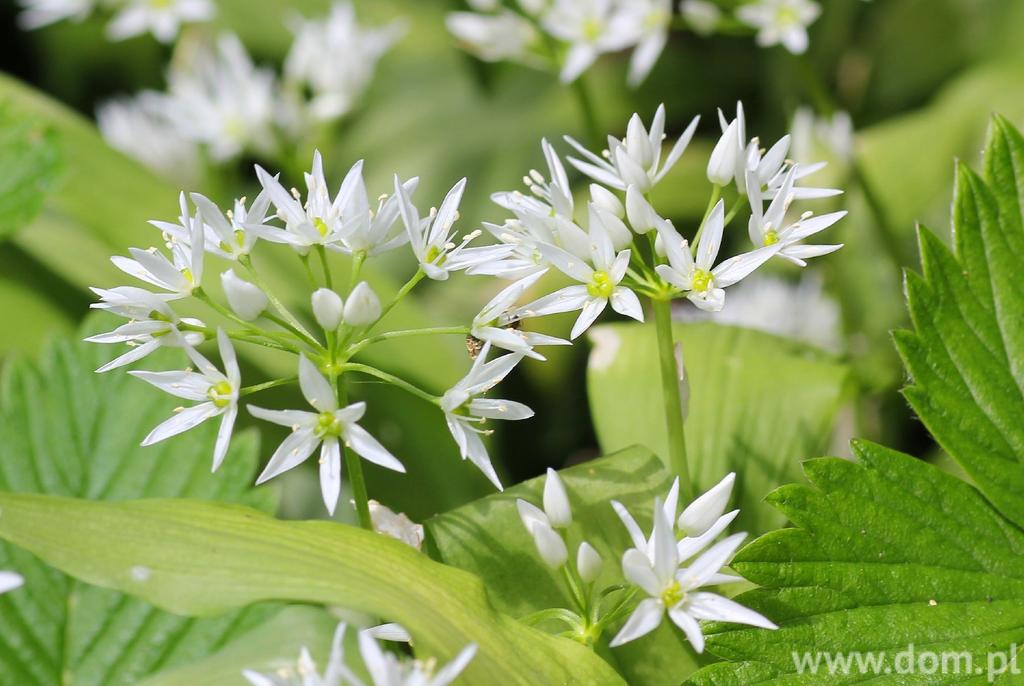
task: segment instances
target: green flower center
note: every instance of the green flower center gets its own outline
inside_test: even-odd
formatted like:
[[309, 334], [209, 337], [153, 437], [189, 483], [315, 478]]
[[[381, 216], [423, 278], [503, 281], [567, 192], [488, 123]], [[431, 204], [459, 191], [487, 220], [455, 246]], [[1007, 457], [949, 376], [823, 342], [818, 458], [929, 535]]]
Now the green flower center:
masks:
[[778, 233], [774, 230], [769, 229], [764, 236], [764, 246], [770, 246], [775, 244], [779, 242], [779, 237]]
[[603, 24], [599, 19], [591, 17], [586, 20], [583, 25], [582, 30], [583, 37], [588, 41], [596, 41], [601, 35], [603, 28]]
[[320, 217], [316, 217], [313, 221], [314, 226], [321, 236], [326, 237], [329, 231], [329, 228], [326, 222]]
[[592, 276], [589, 284], [587, 284], [587, 291], [590, 296], [597, 298], [610, 298], [614, 290], [615, 285], [607, 272], [603, 271], [595, 271]]
[[342, 422], [331, 412], [321, 412], [318, 417], [315, 429], [316, 436], [320, 438], [341, 436], [342, 430]]
[[[245, 232], [242, 230], [235, 230], [234, 235], [234, 240], [239, 250], [245, 247]], [[231, 253], [234, 247], [225, 241], [221, 241], [218, 246], [223, 252]]]
[[194, 277], [193, 273], [190, 268], [185, 268], [181, 272], [189, 284], [194, 284]]
[[713, 283], [713, 275], [708, 271], [701, 269], [695, 269], [692, 279], [692, 290], [700, 292], [706, 292]]
[[666, 608], [671, 608], [676, 606], [686, 598], [686, 594], [683, 591], [678, 581], [673, 581], [673, 583], [663, 590], [661, 594], [661, 601]]
[[781, 26], [787, 26], [794, 25], [799, 23], [799, 16], [795, 9], [789, 6], [783, 6], [777, 11], [776, 18], [776, 22]]
[[425, 262], [439, 265], [443, 265], [446, 259], [446, 256], [439, 247], [431, 245], [428, 249], [425, 256]]
[[232, 387], [230, 383], [226, 381], [222, 381], [209, 388], [207, 395], [216, 407], [221, 408], [228, 406], [231, 402]]

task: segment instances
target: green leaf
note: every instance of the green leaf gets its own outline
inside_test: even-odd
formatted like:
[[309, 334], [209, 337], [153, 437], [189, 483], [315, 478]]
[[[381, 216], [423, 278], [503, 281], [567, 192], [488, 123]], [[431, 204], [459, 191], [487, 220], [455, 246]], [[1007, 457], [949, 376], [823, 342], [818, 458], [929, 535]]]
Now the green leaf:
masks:
[[4, 173], [0, 178], [0, 239], [18, 229], [38, 212], [46, 195], [52, 186], [61, 166], [61, 159], [51, 130], [37, 122], [18, 117], [6, 105], [0, 104], [0, 168], [4, 169]]
[[1024, 157], [1024, 139], [1002, 118], [993, 121], [987, 173], [990, 184], [963, 165], [958, 165], [953, 215], [954, 252], [949, 251], [932, 233], [922, 229], [920, 237], [923, 275], [907, 274], [907, 298], [915, 330], [897, 333], [896, 343], [914, 382], [904, 394], [927, 428], [1003, 514], [1019, 525], [1024, 525], [1024, 303], [1024, 292], [1019, 279], [1019, 267], [1024, 254], [1024, 233], [1020, 213], [1021, 161]]
[[[968, 484], [912, 457], [867, 442], [854, 444], [859, 464], [829, 457], [805, 463], [806, 476], [814, 487], [790, 484], [774, 492], [768, 499], [798, 527], [769, 533], [740, 551], [731, 566], [762, 588], [739, 596], [738, 601], [772, 618], [782, 628], [772, 632], [728, 625], [707, 626], [710, 651], [739, 664], [714, 666], [699, 673], [687, 683], [703, 686], [806, 683], [820, 685], [861, 682], [870, 677], [877, 684], [911, 684], [897, 670], [896, 655], [913, 644], [918, 651], [970, 653], [975, 665], [985, 665], [989, 651], [1005, 651], [1024, 642], [1024, 533], [1009, 524]], [[877, 672], [828, 675], [824, 660], [819, 674], [798, 678], [794, 655], [849, 654], [853, 652], [885, 654]], [[942, 684], [986, 683], [984, 676], [973, 680], [953, 674], [921, 677], [912, 683]]]
[[[268, 490], [249, 491], [259, 452], [255, 433], [237, 434], [222, 469], [216, 476], [208, 473], [216, 427], [211, 424], [147, 449], [137, 445], [144, 433], [171, 414], [176, 402], [125, 374], [96, 375], [92, 370], [108, 359], [100, 346], [60, 341], [44, 351], [37, 365], [18, 360], [5, 368], [0, 387], [0, 489], [114, 500], [143, 496], [188, 496], [248, 503], [269, 509]], [[113, 686], [131, 683], [154, 670], [198, 659], [268, 615], [268, 608], [255, 608], [205, 620], [176, 617], [120, 594], [86, 585], [62, 575], [21, 550], [0, 543], [0, 569], [16, 569], [27, 578], [24, 590], [0, 597], [0, 673], [22, 686], [47, 686], [67, 680], [83, 685]]]
[[330, 642], [338, 621], [323, 609], [305, 606], [294, 606], [283, 609], [268, 621], [241, 635], [207, 658], [164, 671], [143, 680], [136, 686], [249, 686], [241, 673], [244, 668], [259, 672], [270, 672], [291, 662], [292, 667], [302, 648], [307, 648], [322, 670], [328, 657]]
[[[702, 323], [675, 326], [675, 339], [682, 342], [690, 388], [689, 415], [685, 424], [691, 473], [698, 488], [706, 491], [730, 471], [736, 471], [740, 528], [760, 532], [781, 525], [784, 520], [761, 502], [764, 492], [798, 476], [798, 459], [828, 448], [833, 419], [844, 397], [848, 373], [846, 367], [808, 346], [755, 331]], [[590, 357], [587, 378], [591, 411], [599, 442], [606, 453], [640, 441], [660, 456], [668, 452], [654, 329], [649, 325], [626, 324], [597, 327], [591, 336], [595, 346]]]
[[[953, 251], [925, 229], [919, 233], [923, 275], [908, 273], [905, 290], [915, 330], [896, 332], [896, 344], [914, 381], [905, 396], [939, 443], [978, 487], [926, 463], [871, 443], [854, 443], [858, 464], [831, 458], [809, 461], [804, 468], [813, 487], [791, 484], [772, 493], [768, 500], [798, 527], [767, 534], [742, 550], [733, 562], [734, 569], [762, 587], [738, 599], [776, 621], [781, 629], [771, 632], [717, 625], [709, 627], [709, 650], [733, 662], [701, 670], [689, 683], [704, 686], [810, 683], [945, 684], [1021, 684], [1020, 672], [998, 676], [989, 667], [1007, 664], [1024, 643], [1024, 530], [1024, 390], [1021, 366], [1024, 293], [1016, 276], [1024, 244], [1021, 199], [1024, 140], [1005, 120], [996, 116], [991, 129], [985, 180], [958, 164], [953, 212]], [[957, 656], [957, 667], [928, 673], [921, 652], [945, 661], [944, 655]], [[847, 659], [870, 654], [874, 662], [839, 665], [835, 658]], [[821, 661], [816, 675], [806, 671], [816, 659]], [[910, 645], [918, 652], [918, 662], [911, 664]]]
[[339, 605], [401, 623], [410, 631], [420, 654], [448, 661], [469, 642], [476, 642], [480, 650], [463, 677], [464, 684], [522, 686], [540, 684], [623, 684], [601, 659], [576, 642], [543, 634], [493, 610], [484, 583], [472, 574], [431, 561], [427, 556], [391, 538], [360, 529], [324, 521], [284, 522], [244, 507], [179, 499], [157, 499], [114, 504], [38, 495], [0, 494], [0, 537], [33, 552], [53, 566], [87, 582], [128, 592], [178, 614], [208, 615], [266, 600], [288, 600]]
[[[438, 557], [446, 563], [472, 572], [484, 580], [497, 609], [519, 618], [545, 609], [573, 607], [562, 576], [544, 565], [536, 553], [532, 539], [521, 524], [515, 502], [520, 498], [539, 505], [542, 501], [544, 477], [539, 477], [429, 520], [425, 525]], [[596, 585], [598, 589], [623, 582], [618, 560], [631, 544], [627, 533], [608, 502], [616, 498], [638, 516], [649, 515], [655, 494], [666, 494], [672, 481], [659, 459], [646, 449], [635, 447], [559, 472], [572, 502], [574, 521], [567, 531], [571, 556], [584, 539], [599, 551], [605, 563]], [[666, 626], [653, 642], [626, 646], [614, 651], [615, 663], [630, 685], [677, 684], [695, 668], [695, 656]]]

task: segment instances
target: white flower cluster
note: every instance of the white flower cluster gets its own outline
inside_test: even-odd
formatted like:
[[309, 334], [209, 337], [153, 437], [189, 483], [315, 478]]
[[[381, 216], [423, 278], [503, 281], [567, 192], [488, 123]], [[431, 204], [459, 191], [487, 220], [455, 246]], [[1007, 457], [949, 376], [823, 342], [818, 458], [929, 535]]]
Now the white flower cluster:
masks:
[[[351, 374], [370, 375], [403, 389], [439, 408], [463, 458], [475, 464], [498, 489], [502, 487], [482, 439], [491, 420], [523, 420], [534, 414], [525, 404], [486, 396], [526, 357], [543, 360], [537, 346], [569, 344], [566, 340], [523, 329], [523, 323], [543, 315], [580, 311], [569, 337], [578, 338], [606, 308], [643, 322], [640, 294], [661, 304], [683, 296], [703, 310], [721, 310], [727, 289], [773, 257], [803, 266], [808, 258], [834, 251], [839, 245], [806, 245], [803, 241], [842, 218], [843, 212], [786, 219], [793, 200], [828, 196], [839, 192], [796, 185], [820, 164], [805, 168], [787, 160], [788, 136], [764, 151], [756, 138], [748, 141], [742, 105], [733, 120], [720, 116], [723, 133], [707, 163], [713, 193], [694, 248], [653, 208], [648, 195], [680, 159], [697, 127], [696, 118], [663, 157], [665, 110], [660, 106], [649, 129], [634, 114], [623, 139], [609, 138], [609, 147], [599, 156], [567, 137], [578, 156], [567, 161], [593, 180], [583, 222], [578, 223], [567, 171], [551, 144], [541, 142], [551, 179], [534, 170], [524, 178], [530, 195], [516, 191], [493, 194], [494, 202], [514, 216], [501, 224], [483, 224], [497, 243], [469, 246], [480, 230], [459, 238], [454, 228], [467, 180], [456, 182], [437, 208], [423, 214], [412, 200], [419, 180], [394, 178], [394, 193], [370, 202], [361, 161], [353, 165], [332, 197], [319, 152], [305, 178], [305, 195], [258, 166], [256, 171], [262, 190], [250, 204], [241, 199], [226, 213], [202, 194], [181, 195], [179, 222], [152, 222], [163, 234], [167, 250], [131, 248], [129, 257], [112, 257], [115, 266], [157, 291], [131, 286], [95, 290], [102, 300], [94, 306], [130, 320], [113, 331], [89, 338], [97, 343], [128, 343], [130, 349], [97, 371], [105, 371], [135, 362], [161, 347], [183, 348], [196, 370], [132, 373], [172, 395], [196, 402], [153, 430], [143, 443], [162, 441], [213, 417], [222, 417], [213, 469], [224, 459], [241, 397], [295, 380], [312, 410], [277, 410], [248, 405], [251, 415], [292, 429], [258, 479], [259, 484], [297, 466], [318, 451], [323, 500], [332, 513], [339, 498], [345, 448], [367, 461], [403, 473], [404, 465], [359, 425], [366, 403], [347, 401], [346, 383]], [[468, 335], [478, 351], [467, 375], [439, 396], [385, 371], [353, 360], [368, 346], [397, 337], [445, 334]], [[374, 333], [375, 326], [423, 279], [444, 281], [455, 271], [512, 280], [465, 326]], [[308, 328], [265, 284], [252, 256], [258, 246], [285, 246], [302, 264], [310, 283], [310, 307], [316, 327]], [[232, 340], [262, 345], [296, 356], [297, 375], [243, 388]], [[409, 244], [417, 271], [386, 305], [359, 275], [364, 261]], [[749, 205], [751, 251], [718, 261], [725, 228], [737, 213]], [[177, 313], [178, 300], [197, 299], [239, 327], [228, 331]], [[572, 283], [519, 305], [553, 268]], [[335, 289], [329, 254], [349, 257], [350, 284], [345, 293]], [[210, 297], [207, 258], [228, 262], [219, 279], [227, 306]], [[222, 366], [218, 368], [195, 349], [202, 341], [217, 338]], [[736, 196], [726, 214], [722, 192]], [[722, 186], [735, 184], [735, 194]]]
[[807, 27], [819, 16], [820, 8], [813, 0], [757, 0], [737, 7], [734, 21], [728, 18], [717, 4], [704, 0], [683, 0], [679, 6], [679, 22], [675, 21], [673, 0], [518, 0], [513, 9], [499, 0], [468, 0], [472, 11], [450, 13], [446, 20], [448, 29], [466, 49], [486, 61], [515, 61], [531, 65], [556, 64], [563, 83], [572, 83], [603, 54], [631, 49], [628, 83], [635, 87], [644, 81], [660, 57], [674, 25], [685, 25], [705, 36], [731, 21], [756, 29], [756, 42], [762, 46], [781, 44], [794, 53], [804, 53], [808, 44]]
[[[566, 530], [572, 523], [572, 511], [566, 488], [557, 473], [549, 469], [544, 486], [542, 509], [522, 499], [516, 500], [521, 521], [533, 539], [539, 555], [549, 568], [562, 571], [576, 610], [558, 616], [581, 642], [591, 644], [629, 612], [629, 617], [609, 644], [615, 648], [654, 631], [666, 615], [682, 630], [698, 654], [704, 650], [704, 639], [699, 620], [726, 621], [773, 629], [778, 627], [766, 618], [724, 597], [701, 588], [744, 581], [741, 577], [721, 573], [747, 534], [735, 534], [715, 543], [740, 511], [725, 512], [736, 476], [732, 474], [688, 505], [678, 516], [679, 480], [674, 482], [665, 500], [654, 499], [652, 532], [648, 537], [621, 502], [610, 502], [626, 529], [634, 546], [622, 555], [622, 575], [634, 587], [609, 606], [600, 601], [616, 591], [615, 586], [598, 592], [594, 584], [602, 571], [603, 559], [587, 541], [580, 542], [574, 564], [569, 561]], [[637, 595], [645, 596], [634, 604]]]
[[107, 28], [107, 36], [112, 40], [121, 40], [149, 33], [162, 43], [170, 43], [176, 38], [183, 24], [207, 22], [215, 16], [215, 7], [211, 0], [18, 0], [23, 9], [19, 17], [20, 26], [27, 29], [35, 29], [64, 20], [82, 21], [98, 9], [110, 9], [115, 13]]
[[292, 26], [295, 37], [280, 77], [271, 70], [256, 65], [236, 35], [223, 33], [212, 43], [181, 51], [167, 73], [167, 92], [148, 91], [107, 102], [97, 109], [99, 129], [110, 144], [166, 176], [179, 179], [195, 179], [202, 158], [219, 163], [247, 154], [268, 158], [279, 158], [319, 124], [338, 120], [353, 109], [370, 82], [378, 60], [405, 31], [400, 21], [379, 28], [359, 25], [351, 2], [336, 2], [327, 17], [318, 21], [296, 17]]
[[[373, 686], [448, 686], [463, 672], [475, 655], [477, 646], [471, 643], [450, 662], [439, 670], [433, 660], [425, 661], [402, 659], [390, 652], [383, 650], [374, 636], [373, 629], [360, 631], [357, 636], [361, 660]], [[342, 622], [335, 631], [329, 658], [325, 671], [321, 674], [308, 651], [304, 647], [296, 663], [284, 666], [272, 672], [243, 671], [242, 675], [253, 686], [366, 686], [366, 682], [358, 677], [345, 663], [343, 644], [346, 625]]]

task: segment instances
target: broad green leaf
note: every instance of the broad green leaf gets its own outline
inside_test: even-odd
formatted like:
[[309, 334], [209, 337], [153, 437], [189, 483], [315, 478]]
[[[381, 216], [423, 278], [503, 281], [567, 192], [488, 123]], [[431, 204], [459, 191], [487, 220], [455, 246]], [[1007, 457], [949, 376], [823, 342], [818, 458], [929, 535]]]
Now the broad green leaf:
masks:
[[288, 600], [339, 605], [401, 623], [411, 632], [420, 655], [447, 660], [472, 641], [480, 648], [462, 680], [466, 685], [621, 684], [614, 671], [580, 644], [527, 627], [492, 608], [484, 583], [475, 575], [431, 561], [427, 556], [391, 538], [349, 526], [320, 521], [284, 522], [244, 507], [180, 499], [154, 499], [114, 504], [38, 495], [1, 494], [0, 537], [29, 550], [57, 568], [90, 583], [122, 590], [178, 614], [209, 615], [267, 600]]
[[953, 253], [925, 229], [920, 234], [923, 275], [907, 274], [907, 298], [915, 330], [897, 332], [896, 341], [914, 382], [905, 391], [906, 398], [939, 443], [961, 466], [1000, 511], [1017, 525], [1024, 525], [1024, 292], [1018, 275], [1024, 252], [1024, 232], [1020, 212], [1020, 190], [1024, 182], [1021, 165], [1024, 160], [1024, 139], [1004, 119], [994, 119], [986, 181], [963, 165], [958, 166], [953, 215]]
[[[894, 684], [988, 684], [985, 674], [898, 674], [896, 656], [912, 643], [917, 651], [970, 653], [974, 666], [985, 666], [988, 654], [1024, 644], [1024, 533], [1004, 520], [970, 485], [912, 457], [867, 442], [854, 444], [858, 463], [832, 458], [813, 460], [804, 465], [811, 486], [790, 484], [773, 493], [768, 500], [798, 527], [769, 533], [743, 549], [731, 566], [762, 588], [740, 595], [738, 600], [779, 623], [777, 632], [722, 625], [708, 626], [709, 650], [736, 663], [712, 666], [698, 673], [688, 683], [697, 686], [723, 686], [763, 684]], [[884, 655], [878, 672], [852, 669], [849, 674], [829, 675], [823, 657], [819, 673], [799, 676], [794, 655], [849, 654], [855, 651]]]
[[[92, 370], [107, 359], [101, 347], [62, 341], [45, 349], [38, 365], [19, 360], [5, 366], [0, 391], [0, 489], [77, 496], [100, 500], [116, 500], [144, 496], [187, 496], [249, 503], [269, 510], [268, 491], [252, 492], [249, 485], [256, 467], [258, 447], [254, 433], [238, 434], [220, 472], [211, 476], [209, 469], [216, 426], [212, 424], [150, 448], [139, 448], [139, 441], [151, 427], [171, 415], [176, 401], [123, 374], [96, 375]], [[0, 543], [0, 569], [16, 569], [26, 577], [26, 588], [0, 598], [0, 673], [20, 686], [47, 686], [71, 679], [75, 684], [105, 686], [131, 683], [157, 669], [198, 659], [268, 615], [268, 608], [253, 608], [210, 619], [198, 620], [174, 616], [115, 592], [88, 586], [54, 571], [39, 560], [12, 546]]]
[[[549, 569], [534, 552], [534, 543], [521, 523], [515, 503], [520, 498], [541, 506], [544, 477], [537, 478], [429, 520], [426, 526], [437, 556], [444, 562], [475, 573], [483, 579], [497, 608], [518, 618], [547, 608], [572, 608], [563, 577]], [[622, 554], [632, 543], [608, 501], [617, 499], [640, 517], [649, 516], [654, 496], [668, 492], [671, 481], [660, 460], [646, 449], [635, 447], [559, 472], [573, 505], [573, 523], [568, 530], [571, 556], [583, 540], [590, 542], [600, 553], [605, 562], [596, 588], [624, 582], [618, 565]], [[677, 684], [695, 668], [695, 655], [665, 626], [654, 641], [644, 645], [629, 645], [614, 651], [614, 663], [630, 685]]]
[[4, 172], [0, 179], [0, 239], [15, 231], [32, 218], [39, 210], [46, 195], [53, 185], [61, 166], [61, 160], [53, 132], [44, 125], [17, 117], [0, 101], [0, 167]]
[[244, 668], [259, 672], [270, 672], [289, 665], [293, 667], [302, 648], [307, 648], [322, 670], [328, 656], [331, 639], [338, 621], [323, 609], [303, 606], [293, 606], [282, 610], [266, 622], [239, 636], [210, 656], [192, 663], [163, 671], [139, 682], [137, 686], [249, 686], [241, 673]]
[[[740, 528], [761, 532], [782, 524], [782, 519], [760, 501], [765, 492], [798, 476], [798, 460], [828, 447], [834, 417], [843, 399], [848, 373], [844, 366], [808, 346], [755, 331], [700, 323], [675, 326], [675, 338], [682, 343], [690, 388], [689, 415], [685, 423], [690, 469], [696, 486], [704, 491], [731, 471], [736, 471]], [[654, 326], [626, 324], [597, 327], [591, 336], [594, 346], [588, 368], [588, 394], [596, 432], [602, 449], [607, 453], [639, 441], [662, 457], [668, 453]]]

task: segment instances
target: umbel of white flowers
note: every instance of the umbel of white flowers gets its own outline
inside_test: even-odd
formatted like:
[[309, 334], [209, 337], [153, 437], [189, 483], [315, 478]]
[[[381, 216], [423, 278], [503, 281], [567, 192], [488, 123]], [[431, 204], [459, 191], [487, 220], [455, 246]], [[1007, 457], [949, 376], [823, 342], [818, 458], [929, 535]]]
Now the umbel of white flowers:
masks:
[[[687, 238], [649, 202], [649, 190], [666, 182], [696, 130], [696, 117], [670, 147], [664, 148], [666, 111], [659, 107], [648, 127], [637, 114], [630, 118], [623, 138], [608, 137], [608, 149], [595, 153], [567, 137], [576, 154], [567, 161], [591, 180], [589, 201], [578, 209], [565, 165], [552, 144], [541, 141], [548, 175], [532, 169], [524, 178], [528, 190], [494, 193], [492, 200], [512, 217], [460, 236], [456, 227], [466, 179], [456, 182], [437, 207], [424, 212], [412, 201], [420, 180], [394, 178], [394, 192], [372, 203], [363, 179], [363, 161], [355, 162], [333, 194], [318, 151], [304, 180], [305, 192], [286, 188], [278, 177], [257, 166], [261, 191], [250, 204], [240, 198], [227, 213], [201, 193], [181, 194], [178, 222], [152, 221], [162, 235], [165, 249], [129, 249], [130, 257], [114, 256], [115, 266], [144, 285], [93, 289], [101, 300], [93, 306], [128, 320], [113, 330], [87, 339], [96, 343], [127, 344], [129, 350], [98, 369], [103, 372], [134, 363], [160, 348], [182, 349], [196, 369], [132, 373], [176, 397], [194, 402], [148, 434], [145, 445], [164, 440], [216, 416], [221, 418], [213, 462], [215, 470], [225, 457], [241, 399], [269, 388], [297, 382], [311, 410], [280, 410], [248, 405], [252, 416], [292, 429], [260, 476], [260, 483], [295, 467], [318, 451], [323, 500], [332, 513], [340, 496], [342, 465], [360, 458], [400, 472], [403, 463], [361, 426], [367, 405], [347, 399], [348, 380], [367, 375], [403, 390], [438, 408], [463, 458], [472, 462], [499, 490], [502, 484], [484, 443], [496, 420], [525, 420], [534, 414], [523, 404], [489, 394], [524, 358], [545, 359], [535, 347], [570, 344], [568, 340], [528, 330], [530, 320], [553, 313], [580, 312], [568, 338], [577, 339], [608, 309], [643, 322], [643, 299], [686, 299], [705, 311], [724, 308], [727, 289], [770, 260], [803, 267], [810, 258], [839, 249], [840, 245], [808, 245], [805, 241], [838, 221], [845, 213], [792, 215], [794, 202], [830, 196], [840, 191], [800, 185], [820, 164], [800, 165], [788, 160], [789, 136], [763, 150], [757, 137], [748, 139], [742, 104], [733, 120], [719, 113], [722, 133], [707, 163], [713, 204], [704, 219]], [[397, 337], [468, 334], [476, 355], [466, 376], [438, 395], [361, 360], [365, 348]], [[443, 283], [457, 273], [508, 280], [468, 324], [413, 330], [384, 330], [389, 312], [425, 278]], [[270, 288], [258, 264], [267, 250], [286, 251], [308, 275], [311, 317], [293, 311]], [[255, 344], [293, 357], [296, 376], [243, 385], [234, 347], [238, 343]], [[359, 275], [365, 262], [403, 247], [413, 275], [394, 295], [380, 294]], [[721, 248], [731, 221], [747, 207], [750, 250], [723, 259]], [[179, 314], [179, 303], [196, 300], [224, 320], [215, 326]], [[343, 290], [334, 283], [332, 260], [347, 260], [351, 286]], [[195, 349], [202, 342], [217, 338], [220, 368]], [[555, 545], [548, 529], [538, 526], [536, 535]], [[486, 232], [496, 240], [488, 245], [473, 242]], [[220, 282], [226, 305], [210, 289]]]
[[[553, 66], [559, 70], [562, 82], [569, 83], [580, 77], [602, 54], [632, 49], [628, 75], [628, 83], [634, 87], [643, 82], [655, 65], [668, 42], [673, 24], [674, 0], [552, 0], [548, 2], [521, 0], [515, 9], [494, 0], [469, 0], [472, 11], [450, 13], [446, 19], [448, 29], [465, 49], [486, 61], [512, 61], [542, 68], [553, 61], [552, 54], [560, 56]], [[820, 6], [812, 0], [755, 0], [741, 5], [735, 9], [735, 22], [755, 30], [757, 45], [764, 47], [780, 44], [795, 55], [805, 52], [809, 43], [807, 28], [820, 15]], [[719, 5], [705, 0], [685, 0], [679, 4], [680, 20], [700, 35], [709, 35], [728, 23]], [[552, 42], [561, 49], [550, 50]]]
[[[522, 499], [515, 501], [521, 520], [533, 540], [539, 555], [549, 568], [564, 571], [573, 600], [578, 604], [580, 627], [574, 627], [584, 641], [595, 641], [607, 623], [614, 623], [636, 594], [643, 596], [609, 645], [614, 648], [642, 637], [658, 627], [666, 614], [684, 633], [697, 653], [703, 652], [705, 643], [699, 620], [712, 620], [738, 623], [773, 629], [778, 627], [765, 617], [725, 597], [702, 589], [707, 587], [744, 581], [742, 577], [721, 573], [747, 534], [739, 533], [715, 542], [738, 514], [738, 510], [725, 512], [736, 477], [732, 473], [687, 506], [678, 517], [679, 481], [675, 479], [665, 500], [654, 499], [652, 533], [648, 537], [627, 509], [620, 502], [612, 501], [611, 505], [625, 526], [633, 545], [622, 554], [622, 576], [635, 588], [613, 609], [602, 617], [592, 610], [593, 584], [602, 570], [602, 558], [586, 540], [580, 543], [574, 566], [569, 561], [566, 530], [572, 523], [571, 505], [566, 489], [557, 472], [549, 469], [545, 479], [542, 509]], [[612, 586], [596, 594], [601, 598], [616, 591]]]
[[[372, 629], [358, 632], [358, 642], [361, 660], [373, 686], [448, 686], [459, 676], [475, 656], [477, 647], [474, 643], [467, 646], [450, 662], [438, 670], [434, 661], [421, 661], [402, 658], [381, 648]], [[252, 670], [243, 670], [242, 674], [252, 686], [357, 686], [366, 686], [367, 682], [359, 678], [345, 662], [343, 639], [348, 626], [341, 622], [334, 633], [330, 654], [324, 673], [320, 673], [308, 650], [303, 648], [296, 663], [287, 665], [270, 672], [259, 672]], [[396, 637], [385, 634], [388, 639]]]

